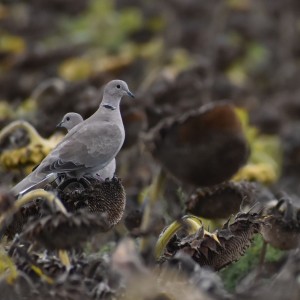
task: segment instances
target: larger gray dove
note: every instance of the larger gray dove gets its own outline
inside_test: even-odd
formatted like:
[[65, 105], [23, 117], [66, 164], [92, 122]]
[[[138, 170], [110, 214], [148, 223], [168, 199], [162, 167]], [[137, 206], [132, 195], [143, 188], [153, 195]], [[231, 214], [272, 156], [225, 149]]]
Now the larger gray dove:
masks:
[[[65, 128], [69, 131], [74, 127], [83, 121], [83, 119], [81, 115], [77, 113], [73, 112], [68, 112], [70, 113], [65, 114], [62, 120], [57, 126], [58, 127]], [[103, 181], [108, 178], [108, 179], [112, 179], [115, 173], [116, 167], [116, 162], [115, 157], [107, 166], [93, 174], [93, 177], [99, 181]]]
[[119, 107], [121, 99], [125, 94], [134, 97], [125, 82], [121, 80], [113, 80], [106, 85], [104, 89], [102, 101], [97, 111], [91, 116], [71, 129], [58, 145], [49, 153], [35, 170], [13, 188], [12, 191], [15, 195], [23, 194], [48, 176], [52, 176], [52, 173], [65, 173], [69, 176], [73, 177], [80, 178], [86, 175], [91, 175], [107, 166], [113, 158], [117, 155], [123, 144], [125, 136], [124, 128]]

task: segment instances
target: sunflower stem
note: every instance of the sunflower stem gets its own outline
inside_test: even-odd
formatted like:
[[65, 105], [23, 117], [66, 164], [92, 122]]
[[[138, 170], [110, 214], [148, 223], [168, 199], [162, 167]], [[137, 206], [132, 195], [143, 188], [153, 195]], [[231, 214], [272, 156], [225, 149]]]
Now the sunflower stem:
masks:
[[25, 121], [17, 121], [13, 122], [4, 128], [0, 133], [0, 141], [1, 141], [9, 135], [12, 134], [13, 131], [17, 129], [23, 129], [27, 132], [30, 139], [30, 143], [34, 143], [45, 144], [45, 139], [42, 138], [38, 133], [34, 127], [29, 123]]
[[[141, 231], [143, 232], [147, 232], [151, 224], [152, 216], [153, 216], [154, 208], [159, 198], [163, 191], [166, 177], [165, 173], [161, 168], [158, 174], [154, 179], [149, 189], [148, 196], [149, 194], [149, 199], [145, 208], [142, 221], [141, 227]], [[150, 243], [149, 237], [148, 236], [144, 236], [141, 240], [140, 245], [140, 249], [141, 253], [145, 253], [149, 247]]]
[[36, 199], [37, 198], [42, 198], [50, 204], [55, 204], [56, 208], [63, 213], [67, 213], [66, 209], [60, 200], [52, 193], [46, 191], [42, 189], [37, 189], [27, 193], [16, 201], [14, 206], [16, 211], [21, 207], [26, 204]]
[[201, 220], [193, 216], [188, 215], [183, 217], [179, 220], [177, 220], [170, 224], [166, 229], [159, 237], [156, 244], [155, 249], [155, 256], [157, 260], [162, 255], [163, 251], [169, 242], [176, 232], [182, 229], [188, 229], [188, 233], [191, 234], [195, 233], [201, 228], [202, 224]]
[[268, 243], [265, 241], [263, 241], [263, 243], [260, 255], [258, 269], [257, 268], [257, 273], [255, 277], [255, 279], [256, 281], [262, 272], [263, 268], [263, 267], [265, 260], [265, 258], [267, 250]]

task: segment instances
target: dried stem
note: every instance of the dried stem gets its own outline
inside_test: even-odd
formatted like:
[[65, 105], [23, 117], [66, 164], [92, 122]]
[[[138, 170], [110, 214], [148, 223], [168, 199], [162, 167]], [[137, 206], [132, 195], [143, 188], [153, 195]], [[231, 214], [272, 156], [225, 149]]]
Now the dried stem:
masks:
[[265, 258], [267, 250], [268, 243], [265, 241], [263, 241], [263, 243], [260, 255], [258, 268], [256, 276], [256, 278], [257, 280], [262, 271], [265, 260]]
[[184, 228], [188, 228], [189, 233], [191, 234], [196, 232], [202, 227], [202, 223], [200, 219], [196, 217], [187, 215], [183, 217], [179, 220], [177, 220], [170, 224], [167, 228], [160, 236], [157, 241], [155, 249], [155, 256], [157, 260], [160, 256], [161, 256], [163, 251], [171, 239], [177, 231]]
[[25, 121], [21, 121], [19, 120], [11, 123], [1, 130], [0, 135], [0, 142], [9, 135], [11, 135], [13, 131], [17, 130], [18, 129], [23, 129], [27, 132], [30, 139], [31, 143], [39, 143], [43, 144], [48, 142], [47, 141], [41, 137], [33, 126], [29, 123]]
[[27, 193], [15, 202], [15, 205], [16, 211], [21, 207], [26, 204], [36, 199], [37, 198], [42, 198], [46, 200], [49, 204], [53, 204], [54, 203], [57, 208], [63, 213], [67, 213], [67, 211], [66, 209], [60, 200], [52, 193], [46, 191], [42, 189], [37, 189]]
[[[141, 226], [141, 231], [143, 232], [147, 232], [151, 223], [152, 218], [153, 214], [154, 208], [159, 198], [163, 191], [166, 176], [165, 172], [161, 169], [158, 174], [154, 179], [152, 185], [150, 186], [149, 193], [149, 200], [146, 206], [144, 211], [143, 218]], [[141, 239], [140, 249], [143, 254], [148, 248], [149, 244], [149, 240], [147, 236], [146, 236]]]

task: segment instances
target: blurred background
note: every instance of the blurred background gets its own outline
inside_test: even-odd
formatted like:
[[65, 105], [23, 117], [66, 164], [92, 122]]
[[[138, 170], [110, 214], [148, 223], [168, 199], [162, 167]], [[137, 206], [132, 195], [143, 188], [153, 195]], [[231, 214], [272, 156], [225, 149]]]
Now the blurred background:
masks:
[[[240, 108], [239, 112], [252, 152], [250, 159], [253, 167], [238, 175], [238, 180], [245, 179], [257, 182], [266, 187], [262, 198], [273, 199], [270, 191], [300, 195], [300, 2], [296, 0], [166, 0], [162, 1], [138, 0], [26, 0], [2, 0], [0, 4], [0, 130], [15, 120], [25, 120], [31, 123], [42, 137], [50, 140], [57, 132], [56, 126], [67, 112], [76, 111], [86, 118], [96, 110], [100, 102], [103, 85], [116, 77], [127, 82], [136, 99], [122, 99], [121, 107], [126, 133], [125, 143], [117, 158], [117, 173], [125, 187], [127, 196], [127, 211], [140, 205], [158, 169], [158, 164], [146, 150], [142, 139], [145, 133], [167, 117], [179, 115], [207, 103], [228, 100]], [[27, 142], [22, 132], [12, 138], [0, 140], [0, 185], [10, 186], [29, 172], [37, 161], [21, 166], [22, 160], [14, 166], [4, 164], [4, 152], [9, 151], [17, 146], [25, 146]], [[162, 204], [168, 223], [183, 212], [183, 193], [191, 190], [169, 178], [165, 190], [166, 203]], [[261, 238], [242, 263], [248, 266], [233, 270], [230, 278], [241, 278], [249, 271], [250, 265], [257, 264], [262, 243]], [[274, 261], [278, 261], [278, 252], [269, 254]], [[299, 232], [300, 213], [298, 209], [296, 220]], [[165, 223], [158, 225], [157, 236]], [[299, 197], [295, 197], [295, 203], [300, 204]]]

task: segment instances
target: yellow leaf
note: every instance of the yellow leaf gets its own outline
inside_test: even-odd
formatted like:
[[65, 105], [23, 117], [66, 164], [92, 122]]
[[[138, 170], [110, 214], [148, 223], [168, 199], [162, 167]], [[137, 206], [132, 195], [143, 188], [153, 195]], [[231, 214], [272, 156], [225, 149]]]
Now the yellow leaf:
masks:
[[15, 53], [21, 53], [25, 51], [26, 45], [24, 39], [18, 36], [16, 36], [5, 34], [0, 34], [0, 51]]
[[63, 62], [59, 67], [59, 68], [58, 72], [61, 77], [67, 80], [72, 81], [80, 80], [88, 78], [92, 73], [92, 65], [90, 61], [88, 59], [84, 58], [72, 58]]
[[270, 184], [274, 182], [279, 178], [281, 169], [282, 159], [282, 151], [280, 141], [278, 137], [274, 135], [260, 135], [258, 129], [253, 126], [249, 126], [249, 119], [247, 111], [242, 109], [236, 109], [236, 112], [241, 121], [250, 149], [251, 153], [248, 162], [232, 179], [238, 181], [243, 180], [258, 181], [265, 184]]
[[251, 7], [251, 0], [227, 0], [228, 6], [233, 9], [242, 11], [247, 10]]
[[14, 263], [10, 257], [2, 250], [0, 252], [0, 275], [6, 277], [6, 280], [8, 284], [13, 284], [14, 280], [17, 278], [18, 274], [17, 269]]
[[228, 77], [231, 82], [238, 86], [244, 86], [247, 80], [247, 75], [245, 71], [245, 67], [244, 69], [242, 65], [241, 67], [240, 61], [229, 68], [230, 69], [226, 72]]

